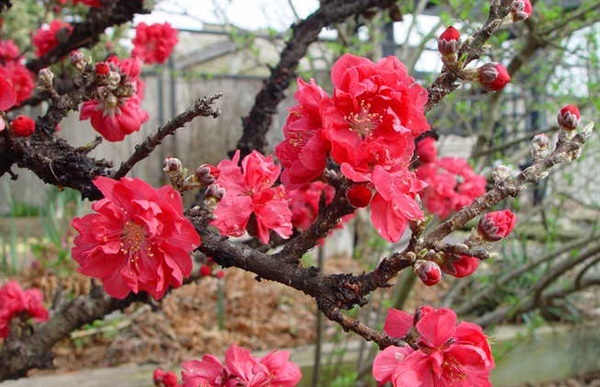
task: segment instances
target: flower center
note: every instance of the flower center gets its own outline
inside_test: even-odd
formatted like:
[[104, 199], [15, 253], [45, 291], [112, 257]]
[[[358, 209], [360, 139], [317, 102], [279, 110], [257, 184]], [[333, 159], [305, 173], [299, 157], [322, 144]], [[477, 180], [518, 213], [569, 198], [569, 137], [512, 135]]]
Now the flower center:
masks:
[[140, 225], [130, 220], [125, 223], [122, 235], [121, 248], [121, 252], [125, 254], [129, 255], [129, 263], [134, 265], [137, 269], [137, 261], [139, 258], [139, 251], [141, 246], [145, 239], [145, 235], [144, 228]]
[[449, 381], [455, 382], [465, 379], [466, 375], [461, 366], [461, 365], [457, 359], [453, 357], [446, 354], [443, 361], [442, 366], [443, 371], [444, 375]]
[[380, 114], [370, 112], [371, 104], [361, 101], [360, 104], [360, 110], [358, 113], [350, 112], [345, 118], [350, 125], [350, 129], [356, 132], [363, 139], [369, 137], [382, 121], [382, 118]]

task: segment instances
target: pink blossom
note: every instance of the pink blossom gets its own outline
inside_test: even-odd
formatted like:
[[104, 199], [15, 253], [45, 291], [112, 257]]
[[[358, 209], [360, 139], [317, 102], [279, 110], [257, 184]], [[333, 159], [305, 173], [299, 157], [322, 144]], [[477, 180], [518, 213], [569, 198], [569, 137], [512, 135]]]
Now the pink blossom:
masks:
[[29, 289], [24, 291], [17, 281], [9, 281], [0, 287], [0, 338], [4, 338], [8, 337], [11, 320], [16, 317], [20, 316], [34, 319], [39, 322], [48, 321], [48, 311], [43, 305], [43, 293], [38, 289]]
[[436, 140], [431, 137], [426, 137], [418, 142], [416, 148], [415, 154], [422, 163], [431, 163], [437, 159], [437, 151]]
[[[218, 164], [219, 176], [216, 181], [217, 185], [225, 189], [225, 195], [216, 207], [214, 214], [216, 218], [211, 224], [219, 229], [222, 234], [230, 236], [241, 236], [247, 230], [258, 237], [262, 243], [268, 243], [270, 230], [274, 231], [284, 238], [290, 237], [292, 230], [292, 215], [285, 198], [285, 190], [283, 186], [272, 187], [279, 177], [281, 168], [273, 163], [272, 157], [266, 157], [255, 151], [245, 157], [240, 168], [238, 164], [241, 153], [237, 150], [232, 160], [223, 160]], [[252, 224], [248, 223], [252, 220]]]
[[251, 355], [249, 350], [233, 344], [225, 353], [225, 366], [213, 355], [205, 355], [201, 361], [195, 360], [182, 363], [182, 372], [184, 387], [216, 387], [225, 386], [232, 387], [236, 386], [263, 387], [275, 386], [282, 387], [292, 387], [297, 385], [301, 378], [301, 371], [295, 364], [289, 361], [289, 353], [285, 351], [273, 351], [262, 358], [256, 358]]
[[424, 204], [429, 212], [437, 215], [441, 218], [445, 218], [449, 216], [451, 212], [456, 211], [467, 205], [471, 204], [473, 200], [485, 193], [486, 179], [482, 176], [475, 173], [465, 159], [456, 157], [445, 157], [438, 159], [431, 163], [424, 164], [417, 168], [416, 173], [417, 177], [426, 182], [428, 186], [424, 190], [422, 195]]
[[200, 243], [200, 239], [193, 225], [183, 215], [183, 206], [180, 194], [169, 185], [156, 189], [139, 179], [123, 178], [118, 181], [104, 177], [96, 177], [93, 182], [105, 197], [91, 206], [96, 213], [73, 219], [72, 224], [79, 234], [74, 241], [72, 256], [80, 264], [79, 273], [101, 279], [107, 293], [116, 298], [124, 298], [131, 292], [147, 291], [154, 299], [161, 299], [169, 288], [181, 286], [183, 279], [190, 275], [192, 268], [192, 260], [190, 254]]
[[23, 64], [18, 61], [10, 61], [1, 66], [0, 67], [0, 78], [4, 78], [10, 82], [14, 91], [16, 94], [16, 107], [24, 101], [28, 99], [31, 95], [35, 86], [34, 76]]
[[36, 46], [36, 56], [41, 57], [53, 49], [60, 43], [60, 39], [65, 39], [70, 35], [74, 28], [69, 23], [59, 20], [53, 20], [47, 25], [37, 30], [32, 39], [33, 44]]
[[284, 167], [281, 179], [286, 186], [310, 182], [322, 174], [326, 164], [326, 158], [329, 146], [322, 133], [323, 124], [322, 111], [325, 106], [330, 103], [330, 98], [312, 79], [307, 83], [298, 78], [298, 89], [293, 96], [299, 104], [291, 108], [286, 123], [283, 128], [285, 139], [275, 149], [278, 158]]
[[[15, 104], [17, 99], [17, 95], [12, 85], [12, 83], [7, 80], [3, 77], [0, 77], [0, 110], [3, 111], [7, 110]], [[5, 122], [1, 120], [0, 121]]]
[[319, 208], [319, 204], [322, 195], [324, 195], [326, 204], [330, 203], [335, 195], [335, 191], [333, 187], [323, 182], [317, 181], [307, 184], [295, 186], [286, 189], [286, 197], [292, 213], [292, 223], [293, 227], [301, 231], [308, 229], [318, 215]]
[[396, 242], [400, 239], [408, 224], [408, 220], [414, 220], [423, 218], [423, 213], [415, 199], [417, 193], [421, 191], [425, 185], [422, 181], [417, 179], [413, 173], [405, 169], [399, 169], [392, 172], [386, 171], [382, 166], [375, 166], [373, 173], [373, 184], [377, 191], [371, 202], [371, 220], [375, 228], [382, 237], [391, 242]]
[[132, 41], [134, 48], [132, 52], [132, 56], [141, 58], [145, 64], [160, 63], [164, 63], [172, 53], [174, 47], [178, 42], [177, 31], [168, 23], [147, 25], [142, 22], [137, 25], [136, 30], [136, 36]]
[[457, 323], [457, 316], [452, 310], [444, 308], [436, 309], [427, 306], [419, 315], [414, 324], [415, 331], [419, 336], [417, 343], [417, 350], [394, 347], [388, 347], [376, 357], [373, 367], [373, 374], [376, 380], [381, 383], [390, 382], [396, 387], [456, 386], [461, 387], [470, 387], [491, 386], [488, 375], [495, 365], [488, 342], [480, 327], [475, 324], [464, 322]]
[[127, 135], [140, 130], [142, 124], [149, 120], [149, 116], [140, 106], [140, 102], [139, 97], [135, 96], [120, 100], [116, 106], [112, 106], [107, 103], [103, 103], [97, 100], [86, 101], [82, 106], [80, 113], [80, 120], [90, 119], [92, 127], [107, 140], [114, 142], [123, 140]]

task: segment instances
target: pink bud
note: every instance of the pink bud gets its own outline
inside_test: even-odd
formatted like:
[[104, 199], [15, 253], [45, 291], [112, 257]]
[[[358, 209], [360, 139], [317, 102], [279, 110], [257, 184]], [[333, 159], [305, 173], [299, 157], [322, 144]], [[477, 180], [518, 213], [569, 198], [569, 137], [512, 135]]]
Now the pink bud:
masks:
[[158, 386], [162, 385], [162, 381], [165, 374], [165, 372], [161, 369], [155, 369], [153, 373], [153, 381], [156, 386]]
[[225, 274], [226, 273], [222, 270], [219, 270], [215, 275], [215, 276], [217, 279], [221, 279], [224, 278]]
[[490, 62], [483, 65], [478, 69], [478, 75], [479, 81], [481, 85], [485, 90], [490, 91], [498, 91], [504, 88], [506, 84], [510, 82], [511, 79], [506, 68], [502, 64], [494, 62]]
[[364, 185], [356, 185], [352, 187], [347, 191], [347, 197], [350, 202], [354, 207], [361, 208], [365, 207], [370, 204], [372, 194], [371, 190]]
[[225, 190], [214, 183], [213, 185], [208, 186], [205, 193], [205, 197], [208, 198], [213, 198], [217, 200], [221, 200], [225, 194]]
[[442, 276], [442, 272], [439, 266], [435, 262], [423, 260], [417, 260], [414, 265], [413, 269], [415, 273], [423, 283], [427, 286], [431, 286], [436, 284], [440, 281]]
[[564, 130], [571, 131], [575, 129], [579, 125], [580, 119], [580, 113], [578, 107], [574, 105], [570, 104], [571, 105], [566, 105], [562, 107], [557, 117], [557, 121], [559, 126]]
[[457, 53], [460, 46], [460, 32], [454, 27], [450, 26], [439, 36], [438, 41], [438, 49], [441, 54], [445, 56]]
[[181, 172], [183, 168], [182, 163], [178, 158], [170, 157], [166, 157], [163, 163], [163, 171], [170, 173], [172, 173]]
[[218, 170], [215, 166], [208, 164], [202, 164], [196, 169], [195, 174], [198, 181], [203, 185], [207, 186], [215, 182], [216, 177], [213, 174], [214, 171], [218, 176]]
[[525, 20], [529, 18], [533, 12], [533, 8], [529, 0], [514, 0], [511, 6], [511, 12], [514, 22]]
[[164, 387], [177, 387], [178, 385], [178, 380], [177, 375], [172, 371], [168, 371], [170, 372], [165, 373], [162, 379], [162, 384], [163, 382]]
[[497, 241], [503, 239], [511, 233], [517, 221], [517, 216], [509, 210], [502, 210], [485, 214], [480, 220], [479, 222], [477, 231], [482, 238], [487, 241]]
[[470, 275], [474, 273], [478, 267], [479, 263], [479, 259], [478, 258], [463, 254], [451, 254], [446, 257], [444, 262], [441, 267], [442, 271], [447, 274], [451, 275], [457, 278], [462, 278]]
[[19, 137], [29, 137], [35, 132], [35, 128], [36, 124], [34, 120], [29, 117], [22, 115], [18, 115], [11, 123], [11, 127], [14, 134]]
[[430, 163], [434, 161], [437, 157], [437, 151], [436, 140], [431, 137], [426, 137], [417, 143], [415, 152], [420, 161], [424, 163]]

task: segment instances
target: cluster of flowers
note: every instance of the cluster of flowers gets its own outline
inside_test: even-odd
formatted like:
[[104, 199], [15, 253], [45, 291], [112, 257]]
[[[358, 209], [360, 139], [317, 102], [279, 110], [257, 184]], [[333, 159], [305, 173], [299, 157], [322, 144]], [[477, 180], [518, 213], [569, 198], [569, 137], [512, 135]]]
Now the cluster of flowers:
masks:
[[388, 313], [383, 330], [392, 337], [403, 338], [409, 335], [415, 338], [415, 345], [402, 347], [390, 346], [378, 354], [374, 361], [372, 371], [374, 378], [381, 384], [391, 382], [394, 387], [422, 387], [433, 386], [480, 387], [491, 386], [489, 378], [490, 372], [495, 366], [488, 340], [480, 326], [467, 322], [457, 323], [457, 316], [453, 310], [445, 308], [436, 309], [429, 306], [423, 306], [416, 311], [414, 317], [405, 312], [391, 308]]
[[[296, 386], [301, 378], [301, 371], [295, 364], [289, 361], [289, 353], [285, 351], [273, 351], [261, 358], [254, 358], [248, 349], [233, 345], [226, 351], [224, 365], [214, 355], [206, 355], [200, 360], [193, 360], [182, 363], [182, 373], [183, 387], [195, 387], [210, 386], [214, 387], [227, 386], [244, 386], [265, 387], [269, 386], [290, 387]], [[173, 387], [179, 386], [176, 375], [172, 372], [166, 372], [159, 369], [154, 372], [153, 378], [156, 386]]]
[[422, 192], [423, 203], [427, 210], [443, 219], [447, 217], [453, 212], [472, 203], [474, 199], [485, 193], [486, 181], [485, 177], [476, 174], [465, 159], [457, 157], [437, 157], [437, 150], [434, 138], [428, 137], [418, 142], [416, 153], [422, 163], [416, 170], [417, 177], [426, 182], [427, 186]]
[[396, 57], [387, 57], [374, 64], [368, 59], [346, 54], [334, 64], [331, 74], [334, 91], [331, 97], [312, 80], [308, 83], [298, 79], [298, 89], [294, 96], [298, 104], [292, 108], [284, 128], [285, 140], [276, 147], [276, 153], [284, 167], [281, 179], [286, 188], [320, 179], [329, 158], [340, 166], [341, 172], [349, 179], [362, 187], [354, 196], [353, 204], [362, 206], [371, 205], [371, 219], [378, 232], [389, 241], [398, 241], [407, 227], [408, 220], [420, 219], [423, 215], [414, 197], [425, 185], [408, 169], [414, 150], [414, 139], [429, 128], [423, 109], [427, 99], [427, 92], [409, 76], [404, 65]]
[[43, 305], [43, 297], [42, 292], [38, 289], [29, 289], [24, 291], [16, 281], [10, 281], [0, 287], [0, 338], [7, 338], [9, 333], [10, 325], [13, 318], [18, 317], [24, 320], [32, 318], [39, 322], [48, 321], [48, 312]]
[[[111, 56], [106, 62], [97, 62], [95, 68], [97, 84], [97, 98], [86, 102], [82, 105], [80, 113], [80, 120], [90, 119], [92, 127], [102, 135], [107, 141], [121, 141], [127, 135], [139, 130], [142, 124], [148, 120], [148, 115], [140, 106], [143, 95], [143, 83], [139, 77], [141, 73], [141, 61], [136, 58], [129, 58], [122, 60], [115, 56]], [[72, 56], [72, 62], [77, 62], [80, 53], [74, 52]]]
[[11, 40], [0, 40], [0, 80], [1, 78], [0, 88], [4, 90], [11, 89], [14, 94], [14, 102], [11, 97], [12, 103], [7, 106], [7, 103], [3, 103], [1, 110], [5, 110], [14, 105], [19, 105], [31, 96], [33, 90], [35, 85], [33, 74], [25, 67], [23, 58], [17, 45]]

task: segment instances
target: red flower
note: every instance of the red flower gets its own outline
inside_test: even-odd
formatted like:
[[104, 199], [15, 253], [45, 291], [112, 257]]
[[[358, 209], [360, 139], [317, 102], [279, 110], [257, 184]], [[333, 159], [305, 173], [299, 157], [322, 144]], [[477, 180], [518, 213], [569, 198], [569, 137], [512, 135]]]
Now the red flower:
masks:
[[474, 172], [465, 159], [456, 157], [446, 157], [437, 159], [433, 162], [422, 165], [415, 171], [418, 178], [424, 180], [428, 185], [423, 192], [423, 198], [424, 204], [429, 212], [437, 215], [441, 218], [446, 218], [451, 212], [456, 211], [469, 204], [475, 199], [485, 193], [486, 179]]
[[[216, 181], [217, 185], [225, 189], [225, 194], [213, 213], [217, 218], [211, 222], [222, 234], [230, 236], [241, 236], [249, 227], [252, 234], [258, 236], [262, 243], [268, 243], [270, 230], [274, 231], [282, 237], [287, 238], [292, 234], [291, 212], [285, 198], [285, 190], [283, 186], [272, 187], [280, 175], [281, 168], [273, 163], [272, 157], [266, 157], [255, 151], [243, 159], [241, 169], [238, 165], [240, 154], [239, 149], [231, 160], [222, 161], [217, 165], [220, 173]], [[254, 222], [249, 225], [251, 218]]]
[[17, 99], [15, 106], [17, 106], [30, 97], [35, 86], [34, 76], [24, 65], [16, 61], [7, 62], [2, 66], [0, 66], [0, 78], [3, 78], [11, 82], [13, 88], [16, 93]]
[[43, 305], [43, 297], [42, 292], [38, 289], [29, 289], [24, 292], [18, 282], [14, 281], [9, 281], [0, 287], [0, 338], [4, 338], [8, 337], [11, 320], [15, 317], [21, 316], [27, 318], [33, 318], [39, 322], [48, 321], [48, 312]]
[[487, 241], [498, 241], [508, 236], [512, 231], [517, 221], [517, 216], [509, 210], [503, 210], [501, 211], [489, 212], [480, 219], [477, 230], [480, 236]]
[[22, 115], [18, 115], [11, 123], [11, 127], [14, 134], [19, 137], [28, 137], [32, 135], [35, 131], [36, 123], [34, 120], [29, 117]]
[[436, 140], [431, 137], [426, 137], [417, 143], [415, 154], [419, 159], [423, 163], [431, 163], [437, 159], [437, 151]]
[[441, 268], [444, 273], [451, 275], [457, 278], [462, 278], [468, 276], [472, 274], [477, 270], [479, 263], [479, 259], [475, 257], [470, 256], [463, 254], [457, 255], [450, 255], [446, 257], [444, 261], [441, 265]]
[[69, 23], [58, 20], [53, 20], [50, 24], [38, 29], [33, 37], [32, 41], [36, 48], [36, 55], [40, 57], [46, 54], [59, 44], [59, 42], [67, 38], [73, 30], [73, 28]]
[[0, 62], [4, 63], [12, 61], [20, 61], [20, 51], [17, 45], [11, 40], [0, 40]]
[[423, 109], [427, 99], [427, 92], [408, 75], [406, 68], [397, 58], [389, 56], [374, 64], [368, 59], [346, 54], [334, 64], [331, 74], [334, 91], [333, 104], [324, 109], [326, 136], [332, 145], [331, 156], [340, 165], [349, 164], [342, 172], [347, 176], [357, 182], [356, 177], [346, 174], [350, 169], [356, 172], [366, 174], [370, 173], [375, 165], [389, 167], [408, 164], [414, 150], [413, 139], [429, 128]]
[[564, 105], [561, 109], [557, 117], [557, 121], [560, 127], [567, 131], [571, 131], [577, 128], [579, 124], [580, 120], [580, 113], [578, 107], [574, 105]]
[[118, 101], [114, 107], [108, 100], [104, 103], [97, 100], [87, 101], [82, 105], [79, 120], [90, 119], [92, 127], [103, 136], [106, 140], [114, 142], [123, 140], [125, 136], [139, 130], [142, 124], [149, 120], [149, 116], [140, 106], [140, 99], [135, 95]]
[[[17, 99], [17, 95], [12, 85], [12, 83], [7, 80], [3, 77], [0, 77], [0, 111], [4, 111], [7, 110], [15, 104]], [[2, 119], [0, 123], [4, 122]], [[3, 126], [0, 131], [4, 128]]]
[[73, 4], [83, 4], [92, 7], [100, 7], [101, 5], [101, 4], [100, 0], [73, 0]]
[[380, 384], [391, 382], [394, 387], [418, 387], [439, 386], [478, 387], [491, 386], [489, 379], [490, 370], [495, 366], [487, 339], [478, 325], [466, 322], [456, 324], [457, 320], [456, 314], [451, 310], [445, 308], [435, 309], [427, 307], [414, 324], [416, 331], [420, 336], [417, 350], [407, 347], [389, 347], [376, 356], [373, 366], [373, 375]]
[[440, 35], [437, 42], [438, 46], [438, 51], [444, 56], [451, 55], [457, 53], [460, 46], [460, 32], [454, 27], [450, 26]]
[[162, 387], [178, 387], [182, 386], [178, 383], [177, 375], [172, 371], [166, 372], [160, 369], [156, 369], [153, 373], [153, 381], [155, 386]]
[[276, 155], [284, 167], [281, 179], [284, 185], [301, 184], [310, 182], [322, 174], [326, 164], [326, 157], [329, 150], [329, 146], [323, 135], [322, 109], [330, 102], [329, 96], [311, 78], [310, 83], [306, 83], [302, 79], [298, 79], [298, 89], [293, 96], [299, 103], [291, 109], [283, 129], [285, 140], [275, 148]]
[[149, 26], [142, 22], [136, 26], [136, 36], [132, 41], [134, 45], [132, 56], [141, 58], [143, 62], [147, 64], [158, 63], [164, 63], [171, 54], [175, 45], [178, 43], [177, 30], [173, 29], [169, 23], [159, 24], [153, 24]]
[[103, 194], [105, 198], [94, 203], [91, 207], [96, 213], [73, 219], [72, 225], [80, 234], [75, 238], [72, 256], [82, 266], [77, 270], [85, 275], [101, 279], [107, 293], [116, 298], [124, 298], [131, 292], [147, 291], [154, 299], [160, 299], [170, 286], [175, 287], [181, 286], [184, 278], [190, 275], [192, 268], [192, 261], [190, 254], [200, 243], [200, 239], [193, 226], [183, 215], [183, 206], [180, 194], [169, 185], [156, 189], [139, 179], [123, 178], [117, 181], [104, 177], [97, 177], [93, 182]]
[[324, 195], [326, 204], [330, 204], [335, 194], [335, 189], [331, 186], [319, 181], [316, 181], [311, 183], [286, 189], [286, 197], [292, 213], [292, 223], [293, 227], [301, 231], [308, 229], [318, 215], [319, 208], [319, 204], [322, 195]]
[[502, 89], [509, 83], [511, 79], [509, 74], [506, 68], [502, 64], [494, 62], [490, 62], [485, 64], [478, 68], [478, 80], [480, 84], [485, 90], [490, 91], [498, 91]]
[[376, 166], [373, 172], [373, 184], [377, 191], [371, 202], [371, 220], [374, 227], [383, 238], [391, 242], [398, 242], [405, 231], [408, 224], [408, 220], [416, 220], [423, 218], [423, 213], [419, 205], [415, 200], [416, 194], [422, 190], [425, 186], [424, 182], [416, 178], [414, 174], [403, 168], [392, 172], [386, 171], [382, 166]]

